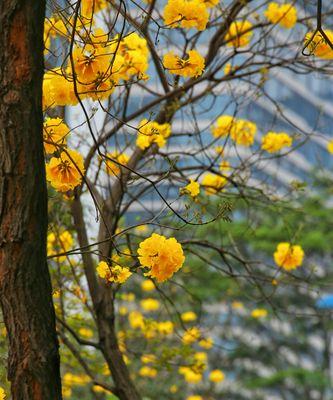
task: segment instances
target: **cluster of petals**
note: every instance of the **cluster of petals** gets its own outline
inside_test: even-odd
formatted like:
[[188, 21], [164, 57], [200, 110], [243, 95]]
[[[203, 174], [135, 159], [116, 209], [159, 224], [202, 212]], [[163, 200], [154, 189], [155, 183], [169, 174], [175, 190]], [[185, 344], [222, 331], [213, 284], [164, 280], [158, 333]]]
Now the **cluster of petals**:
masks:
[[[320, 58], [325, 59], [333, 59], [333, 50], [327, 40], [322, 34], [321, 32], [316, 32], [314, 35], [313, 32], [309, 32], [305, 37], [305, 43], [309, 52]], [[330, 42], [333, 43], [333, 31], [328, 29], [324, 31], [324, 32]]]
[[278, 244], [276, 251], [274, 253], [274, 260], [277, 265], [282, 268], [288, 271], [293, 270], [301, 266], [303, 261], [304, 255], [304, 251], [300, 245], [293, 245], [287, 242], [283, 242]]
[[231, 23], [228, 31], [225, 37], [226, 43], [228, 46], [237, 48], [246, 46], [249, 44], [253, 34], [252, 27], [252, 22], [245, 20], [240, 21], [235, 21]]
[[292, 3], [279, 4], [275, 2], [270, 2], [268, 7], [264, 14], [269, 21], [274, 24], [278, 24], [284, 28], [289, 29], [293, 28], [297, 21], [297, 11], [296, 7], [291, 4]]
[[[109, 175], [114, 176], [119, 175], [121, 170], [121, 166], [127, 165], [128, 161], [129, 161], [129, 157], [127, 154], [123, 153], [119, 153], [116, 151], [111, 153], [107, 153], [107, 157], [105, 161], [106, 167], [106, 171]], [[111, 161], [114, 160], [116, 161]]]
[[96, 269], [97, 273], [100, 278], [104, 279], [109, 282], [119, 283], [121, 284], [125, 282], [132, 274], [129, 269], [130, 268], [124, 267], [122, 267], [118, 265], [111, 266], [104, 261], [101, 261], [98, 265]]
[[169, 72], [173, 74], [178, 75], [185, 77], [196, 77], [200, 76], [203, 72], [205, 65], [205, 61], [203, 57], [195, 50], [190, 50], [187, 52], [188, 56], [186, 59], [179, 58], [181, 57], [175, 55], [172, 51], [164, 55], [163, 62], [164, 66]]
[[155, 121], [148, 121], [147, 119], [143, 119], [140, 123], [138, 127], [138, 133], [137, 137], [136, 144], [139, 148], [143, 150], [149, 147], [154, 143], [156, 143], [158, 147], [163, 147], [166, 143], [166, 139], [170, 136], [171, 132], [171, 127], [169, 123], [160, 124]]
[[46, 178], [55, 189], [60, 192], [66, 192], [73, 189], [82, 183], [82, 176], [85, 172], [83, 158], [81, 154], [76, 151], [67, 149], [68, 150], [60, 152], [59, 157], [52, 157], [46, 165]]
[[261, 148], [266, 151], [270, 153], [275, 153], [286, 147], [291, 147], [292, 143], [292, 138], [286, 133], [282, 132], [278, 133], [274, 132], [268, 132], [262, 139], [262, 143]]
[[150, 237], [141, 242], [138, 249], [139, 261], [142, 266], [149, 269], [147, 275], [155, 279], [159, 282], [162, 282], [172, 277], [173, 274], [181, 268], [185, 260], [182, 247], [175, 238], [166, 238], [165, 236], [153, 233]]
[[230, 135], [231, 139], [235, 141], [238, 145], [249, 146], [254, 143], [254, 138], [257, 132], [257, 128], [255, 123], [247, 120], [241, 119], [236, 119], [235, 117], [228, 115], [221, 115], [217, 120], [216, 125], [211, 128], [213, 136], [217, 138], [225, 136]]
[[46, 154], [52, 154], [59, 149], [61, 145], [65, 145], [67, 136], [71, 130], [67, 126], [62, 119], [57, 117], [58, 118], [47, 118], [44, 122], [43, 127], [43, 131], [44, 149]]
[[209, 2], [206, 3], [200, 0], [169, 0], [166, 6], [165, 5], [163, 16], [165, 25], [174, 28], [179, 26], [186, 29], [195, 28], [202, 32], [205, 29], [208, 22], [209, 16], [208, 10], [207, 10]]

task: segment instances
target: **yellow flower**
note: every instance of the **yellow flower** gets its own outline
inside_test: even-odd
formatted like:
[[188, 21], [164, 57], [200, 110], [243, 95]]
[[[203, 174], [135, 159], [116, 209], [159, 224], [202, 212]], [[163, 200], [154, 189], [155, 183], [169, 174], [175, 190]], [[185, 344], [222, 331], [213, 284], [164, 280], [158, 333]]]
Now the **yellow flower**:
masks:
[[231, 305], [233, 307], [231, 308], [238, 309], [242, 309], [244, 307], [242, 302], [238, 301], [233, 301]]
[[210, 337], [202, 339], [199, 342], [199, 346], [207, 350], [213, 347], [214, 343], [213, 339]]
[[254, 318], [262, 318], [266, 317], [268, 313], [267, 310], [259, 308], [257, 309], [252, 310], [251, 315]]
[[[330, 46], [329, 44], [320, 32], [316, 32], [315, 36], [312, 39], [313, 33], [314, 32], [309, 32], [305, 37], [305, 43], [308, 44], [308, 48], [310, 52], [320, 58], [327, 59], [333, 59], [333, 50]], [[324, 30], [325, 33], [332, 44], [333, 42], [333, 31], [329, 30]], [[311, 43], [308, 43], [310, 39], [311, 39]]]
[[268, 132], [262, 139], [262, 149], [265, 150], [270, 153], [274, 153], [279, 151], [280, 150], [285, 147], [290, 147], [292, 144], [292, 138], [286, 133], [282, 132], [278, 133], [272, 132]]
[[155, 279], [159, 282], [162, 282], [168, 279], [181, 268], [185, 260], [182, 248], [175, 238], [171, 238], [167, 239], [166, 237], [153, 233], [151, 236], [140, 243], [138, 251], [140, 264], [145, 267], [151, 270], [146, 274]]
[[196, 342], [200, 338], [201, 334], [200, 330], [196, 327], [193, 327], [184, 332], [182, 339], [183, 343], [188, 344], [190, 344]]
[[205, 4], [199, 0], [168, 0], [168, 2], [164, 9], [164, 15], [163, 13], [164, 21], [165, 25], [170, 26], [172, 29], [179, 26], [186, 29], [195, 28], [201, 31], [205, 29], [208, 22], [209, 16], [207, 9]]
[[66, 373], [63, 378], [63, 383], [64, 381], [65, 386], [71, 386], [75, 385], [79, 386], [84, 385], [90, 382], [90, 377], [86, 375], [75, 375], [70, 373]]
[[191, 395], [187, 397], [186, 400], [203, 400], [202, 396], [198, 395]]
[[62, 396], [65, 398], [70, 398], [72, 395], [72, 389], [64, 384], [62, 386]]
[[239, 145], [248, 146], [252, 145], [254, 143], [254, 139], [257, 129], [256, 124], [247, 120], [239, 119], [232, 126], [230, 133], [231, 138]]
[[85, 328], [80, 328], [79, 331], [80, 336], [81, 336], [88, 339], [92, 338], [94, 335], [93, 331], [91, 329]]
[[158, 310], [160, 306], [160, 304], [158, 300], [151, 298], [146, 298], [148, 299], [141, 300], [140, 304], [141, 306], [144, 310], [149, 312]]
[[252, 25], [252, 23], [246, 20], [242, 21], [235, 21], [231, 23], [227, 34], [225, 38], [226, 41], [228, 46], [239, 47], [243, 47], [249, 44], [250, 41], [253, 34], [252, 29], [251, 31]]
[[145, 364], [154, 363], [156, 362], [156, 356], [153, 354], [146, 354], [141, 356], [141, 362]]
[[200, 184], [197, 182], [190, 179], [190, 183], [184, 187], [180, 189], [180, 193], [187, 193], [192, 197], [194, 198], [199, 195], [200, 191]]
[[135, 294], [133, 293], [123, 293], [122, 295], [122, 299], [125, 301], [132, 302], [135, 300]]
[[45, 73], [43, 83], [43, 109], [59, 106], [74, 105], [78, 103], [78, 101], [75, 95], [74, 90], [73, 82], [69, 81], [67, 77], [62, 74], [62, 70], [59, 68], [57, 68], [52, 70]]
[[330, 140], [327, 145], [327, 149], [332, 155], [333, 153], [333, 140]]
[[183, 375], [186, 382], [194, 384], [198, 383], [202, 381], [202, 374], [199, 372], [195, 371], [189, 367], [185, 366], [179, 368], [179, 373]]
[[84, 167], [83, 158], [81, 154], [73, 150], [67, 150], [66, 152], [62, 152], [59, 157], [52, 157], [50, 161], [46, 166], [46, 178], [57, 191], [64, 192], [73, 189], [77, 186], [81, 184], [82, 179], [82, 175], [85, 171]]
[[5, 400], [6, 396], [5, 391], [4, 389], [0, 387], [0, 400]]
[[158, 322], [157, 328], [158, 332], [163, 335], [168, 335], [172, 334], [174, 330], [174, 326], [172, 322], [170, 321], [164, 321], [159, 323]]
[[66, 124], [65, 124], [61, 118], [47, 118], [44, 122], [43, 129], [43, 133], [44, 147], [46, 154], [51, 154], [58, 150], [60, 145], [66, 144], [66, 137], [70, 130]]
[[231, 169], [230, 163], [228, 161], [225, 160], [221, 161], [221, 162], [219, 166], [219, 170], [222, 172], [223, 172], [227, 171]]
[[197, 319], [197, 315], [192, 311], [189, 311], [182, 313], [181, 316], [182, 321], [187, 322], [192, 322], [196, 320]]
[[97, 273], [100, 278], [105, 279], [109, 282], [113, 282], [123, 284], [132, 274], [129, 269], [130, 268], [124, 267], [122, 267], [118, 265], [113, 266], [109, 266], [105, 261], [101, 261], [98, 265], [96, 269]]
[[129, 321], [129, 323], [132, 329], [142, 329], [144, 326], [144, 319], [142, 314], [138, 311], [133, 311], [131, 312], [130, 312], [128, 317]]
[[97, 13], [107, 6], [107, 4], [108, 4], [106, 0], [82, 0], [81, 3], [81, 17], [91, 20], [96, 13]]
[[187, 52], [188, 56], [186, 59], [182, 59], [178, 56], [174, 55], [172, 51], [164, 55], [163, 62], [165, 68], [169, 70], [170, 73], [178, 75], [185, 77], [196, 77], [200, 76], [203, 72], [205, 65], [205, 61], [203, 57], [195, 50], [190, 50]]
[[203, 177], [202, 184], [202, 185], [206, 187], [205, 190], [207, 195], [215, 194], [222, 190], [224, 186], [225, 186], [227, 182], [227, 178], [214, 174], [208, 173]]
[[155, 289], [155, 285], [154, 285], [153, 281], [147, 279], [145, 280], [141, 283], [141, 289], [144, 291], [151, 291]]
[[140, 368], [139, 373], [142, 377], [155, 378], [157, 374], [157, 370], [148, 366], [144, 366]]
[[275, 2], [270, 2], [268, 7], [264, 14], [269, 21], [274, 24], [278, 24], [283, 27], [287, 29], [293, 28], [297, 21], [297, 10], [292, 4], [288, 3], [279, 5], [279, 4]]
[[225, 378], [225, 377], [224, 373], [220, 370], [216, 369], [216, 370], [211, 371], [209, 375], [209, 380], [212, 382], [217, 383], [222, 382]]
[[297, 245], [292, 245], [286, 242], [278, 244], [277, 248], [274, 254], [274, 259], [276, 264], [280, 267], [288, 271], [295, 269], [301, 266], [303, 261], [304, 252], [301, 246]]
[[[68, 251], [72, 248], [73, 244], [73, 238], [70, 232], [68, 231], [64, 231], [61, 233], [56, 235], [56, 234], [52, 232], [48, 234], [47, 239], [47, 255], [50, 256], [54, 255], [58, 253], [63, 253]], [[57, 257], [57, 258], [60, 262], [65, 260], [67, 256], [59, 256], [61, 257]]]
[[[107, 156], [116, 161], [120, 164], [123, 165], [127, 165], [127, 164], [129, 160], [129, 156], [124, 153], [112, 152], [114, 153], [107, 153]], [[119, 175], [120, 171], [120, 166], [114, 162], [109, 159], [106, 159], [106, 172], [110, 175]]]
[[218, 138], [229, 135], [232, 127], [234, 125], [235, 121], [234, 117], [233, 117], [229, 115], [223, 115], [218, 118], [216, 122], [216, 126], [211, 127], [212, 135], [216, 138]]
[[173, 393], [174, 394], [178, 392], [178, 386], [176, 385], [172, 385], [169, 389], [170, 393]]
[[149, 147], [151, 144], [156, 143], [159, 147], [163, 147], [166, 143], [166, 139], [170, 136], [171, 132], [171, 127], [169, 123], [160, 124], [154, 121], [149, 121], [145, 119], [140, 122], [138, 129], [138, 134], [137, 138], [136, 143], [139, 148], [143, 150]]

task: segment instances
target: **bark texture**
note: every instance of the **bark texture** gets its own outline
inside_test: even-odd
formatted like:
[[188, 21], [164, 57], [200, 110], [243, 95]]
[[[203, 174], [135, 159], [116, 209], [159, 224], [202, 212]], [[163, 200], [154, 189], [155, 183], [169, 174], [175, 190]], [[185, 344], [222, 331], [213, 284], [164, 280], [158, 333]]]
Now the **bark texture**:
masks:
[[61, 399], [58, 344], [56, 333], [51, 284], [46, 259], [47, 201], [43, 153], [42, 132], [42, 107], [41, 103], [43, 68], [43, 29], [45, 6], [45, 0], [0, 0], [0, 302], [9, 339], [8, 377], [11, 382], [12, 400], [56, 400]]

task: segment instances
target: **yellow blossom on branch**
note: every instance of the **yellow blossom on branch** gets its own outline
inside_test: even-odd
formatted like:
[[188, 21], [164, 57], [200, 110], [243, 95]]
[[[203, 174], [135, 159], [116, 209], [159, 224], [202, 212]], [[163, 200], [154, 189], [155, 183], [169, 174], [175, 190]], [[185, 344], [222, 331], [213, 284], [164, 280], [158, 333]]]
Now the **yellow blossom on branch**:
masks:
[[[324, 59], [333, 59], [333, 50], [328, 42], [322, 34], [322, 33], [318, 32], [317, 31], [313, 38], [313, 32], [309, 32], [305, 37], [305, 44], [307, 44], [307, 47], [311, 54], [313, 54], [318, 57]], [[330, 41], [333, 44], [333, 31], [328, 29], [323, 31]], [[312, 41], [309, 43], [310, 39]]]
[[187, 322], [192, 322], [196, 320], [197, 319], [197, 315], [192, 311], [189, 311], [182, 313], [181, 316], [182, 321]]
[[152, 298], [149, 298], [141, 300], [140, 304], [143, 310], [144, 310], [149, 312], [158, 310], [160, 306], [160, 304], [158, 300]]
[[216, 370], [211, 371], [209, 375], [209, 379], [211, 382], [218, 383], [224, 381], [225, 377], [224, 373], [220, 370], [216, 369]]
[[230, 133], [231, 139], [235, 141], [237, 144], [245, 146], [249, 146], [253, 144], [254, 142], [254, 138], [256, 134], [257, 128], [255, 123], [246, 120], [240, 119], [238, 119], [232, 126]]
[[300, 245], [292, 245], [288, 242], [284, 242], [278, 244], [276, 251], [274, 253], [274, 260], [277, 265], [282, 268], [288, 271], [295, 269], [301, 266], [303, 261], [304, 255], [304, 251]]
[[[68, 251], [72, 248], [73, 244], [73, 238], [70, 232], [66, 230], [59, 234], [55, 234], [54, 232], [49, 233], [47, 237], [47, 255], [50, 256], [55, 255], [59, 253], [63, 253]], [[66, 256], [61, 256], [57, 258], [59, 262], [66, 260]]]
[[66, 144], [66, 137], [70, 130], [66, 124], [65, 124], [61, 118], [47, 118], [44, 122], [43, 127], [43, 131], [44, 149], [47, 154], [51, 154], [58, 150], [60, 145]]
[[231, 23], [227, 34], [225, 38], [226, 42], [227, 42], [227, 46], [239, 47], [243, 47], [249, 44], [250, 41], [253, 34], [252, 27], [252, 23], [246, 20], [242, 21], [235, 21]]
[[184, 187], [180, 189], [180, 193], [183, 194], [188, 194], [193, 198], [199, 195], [200, 191], [200, 184], [197, 182], [190, 179], [190, 183]]
[[257, 319], [259, 318], [263, 318], [267, 316], [268, 314], [267, 310], [265, 309], [258, 308], [253, 310], [252, 309], [251, 315], [252, 317]]
[[139, 259], [141, 265], [149, 269], [148, 275], [153, 278], [156, 278], [157, 282], [162, 282], [168, 279], [181, 268], [185, 260], [182, 248], [175, 238], [170, 238], [168, 239], [164, 236], [154, 233], [151, 236], [140, 243], [138, 251]]
[[112, 266], [108, 265], [105, 261], [101, 261], [98, 265], [96, 269], [97, 273], [100, 278], [104, 279], [109, 282], [119, 283], [121, 284], [125, 282], [132, 274], [129, 269], [130, 268], [124, 267], [122, 267], [118, 265]]
[[49, 163], [46, 164], [46, 178], [57, 191], [63, 192], [74, 189], [76, 186], [80, 185], [82, 180], [82, 176], [85, 172], [84, 167], [83, 158], [81, 154], [73, 150], [68, 150], [62, 152], [59, 157], [52, 157]]
[[286, 147], [290, 147], [292, 144], [292, 138], [286, 133], [282, 132], [278, 133], [272, 132], [268, 132], [262, 139], [262, 144], [261, 146], [263, 150], [265, 150], [270, 153], [274, 153]]
[[195, 28], [201, 31], [205, 29], [208, 22], [209, 16], [205, 3], [200, 0], [168, 0], [168, 2], [164, 9], [164, 14], [163, 12], [165, 26], [166, 25], [174, 28], [179, 26], [186, 29]]
[[205, 61], [203, 57], [195, 50], [190, 50], [187, 52], [188, 56], [186, 59], [182, 59], [178, 56], [175, 55], [172, 51], [164, 55], [163, 62], [164, 67], [169, 70], [170, 73], [178, 75], [185, 77], [196, 77], [200, 76], [203, 72], [205, 65]]
[[282, 4], [281, 5], [275, 2], [270, 2], [268, 7], [264, 14], [269, 21], [274, 24], [278, 24], [286, 29], [290, 29], [294, 27], [297, 21], [297, 11], [295, 6], [290, 3]]
[[203, 177], [202, 184], [204, 187], [205, 185], [205, 191], [207, 195], [215, 194], [219, 192], [223, 189], [227, 182], [226, 178], [222, 176], [210, 173], [208, 173]]
[[143, 150], [149, 147], [151, 144], [156, 143], [159, 147], [163, 147], [166, 143], [166, 139], [170, 136], [171, 132], [171, 127], [169, 123], [160, 124], [155, 121], [149, 121], [145, 119], [140, 122], [138, 129], [138, 134], [137, 138], [136, 143], [139, 148]]
[[111, 158], [110, 159], [106, 158], [106, 171], [110, 176], [119, 175], [121, 166], [111, 160], [113, 159], [122, 165], [127, 165], [128, 161], [129, 161], [129, 157], [127, 154], [123, 153], [119, 153], [116, 151], [112, 153], [107, 153], [107, 156]]
[[223, 115], [219, 117], [218, 118], [215, 125], [211, 128], [212, 134], [215, 138], [218, 138], [223, 137], [229, 135], [232, 127], [235, 123], [235, 118], [229, 115]]

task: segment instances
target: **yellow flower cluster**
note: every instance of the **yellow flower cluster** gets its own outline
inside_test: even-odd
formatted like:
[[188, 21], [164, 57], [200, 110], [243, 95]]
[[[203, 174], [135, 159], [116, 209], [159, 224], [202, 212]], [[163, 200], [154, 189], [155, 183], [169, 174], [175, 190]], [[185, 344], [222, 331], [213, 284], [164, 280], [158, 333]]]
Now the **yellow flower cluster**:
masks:
[[253, 310], [252, 309], [251, 315], [252, 317], [257, 319], [266, 317], [268, 314], [267, 310], [266, 309], [258, 308]]
[[142, 366], [139, 371], [139, 375], [143, 377], [154, 378], [157, 376], [157, 372], [158, 372], [156, 369], [149, 366]]
[[97, 273], [100, 278], [104, 279], [109, 282], [119, 283], [121, 284], [125, 282], [132, 274], [129, 269], [130, 268], [124, 267], [122, 267], [118, 265], [111, 266], [106, 263], [105, 261], [101, 261], [98, 265], [96, 269]]
[[253, 34], [252, 27], [252, 23], [246, 20], [241, 21], [235, 21], [231, 23], [228, 31], [226, 35], [225, 39], [227, 43], [227, 46], [234, 47], [243, 47], [248, 45], [251, 39]]
[[290, 29], [294, 27], [297, 21], [297, 12], [296, 7], [289, 3], [281, 4], [281, 5], [275, 2], [270, 2], [268, 7], [264, 14], [269, 21], [274, 24], [278, 24], [286, 29]]
[[275, 153], [286, 147], [291, 147], [292, 143], [292, 138], [286, 133], [282, 132], [278, 133], [272, 132], [268, 132], [262, 139], [262, 143], [261, 148], [266, 151], [270, 153]]
[[[55, 255], [59, 253], [63, 253], [68, 251], [72, 248], [73, 244], [73, 238], [70, 232], [66, 230], [67, 231], [64, 231], [58, 235], [52, 232], [48, 234], [47, 239], [47, 255], [50, 256]], [[67, 256], [59, 256], [61, 257], [57, 257], [57, 258], [60, 262], [65, 260]]]
[[292, 245], [288, 242], [284, 242], [278, 244], [277, 248], [274, 254], [274, 259], [276, 264], [280, 267], [288, 271], [295, 269], [301, 266], [303, 261], [304, 255], [304, 251], [300, 245]]
[[185, 312], [181, 314], [181, 318], [183, 322], [192, 322], [196, 320], [197, 319], [197, 315], [192, 311], [189, 311]]
[[[332, 49], [327, 41], [320, 32], [316, 32], [316, 33], [312, 39], [313, 34], [314, 33], [310, 32], [305, 36], [305, 43], [308, 44], [308, 48], [310, 52], [320, 58], [327, 59], [333, 59], [333, 49]], [[331, 43], [333, 43], [333, 31], [331, 30], [326, 30], [324, 31]], [[309, 44], [309, 40], [312, 40]]]
[[119, 175], [119, 174], [121, 170], [119, 165], [113, 161], [112, 160], [112, 159], [116, 161], [120, 164], [123, 165], [127, 165], [128, 161], [129, 161], [129, 157], [127, 154], [123, 153], [119, 153], [116, 151], [112, 153], [107, 153], [107, 156], [111, 159], [106, 159], [106, 171], [109, 175], [114, 176]]
[[145, 119], [140, 122], [138, 129], [138, 134], [137, 138], [136, 143], [139, 148], [143, 150], [147, 148], [154, 143], [156, 143], [158, 147], [163, 147], [166, 143], [166, 139], [170, 136], [171, 132], [171, 127], [169, 123], [160, 124], [155, 121], [149, 121]]
[[155, 290], [155, 286], [153, 282], [153, 281], [147, 279], [145, 280], [141, 283], [141, 289], [146, 292]]
[[209, 380], [214, 383], [218, 383], [224, 381], [225, 377], [224, 373], [220, 370], [216, 369], [217, 370], [212, 370], [209, 375]]
[[333, 153], [333, 140], [330, 140], [327, 145], [327, 149], [332, 155]]
[[108, 35], [101, 29], [97, 29], [86, 38], [84, 46], [75, 44], [73, 50], [73, 69], [70, 61], [68, 61], [68, 67], [63, 69], [58, 68], [48, 71], [45, 75], [43, 86], [43, 104], [44, 108], [48, 108], [57, 106], [74, 105], [78, 103], [78, 99], [74, 92], [74, 77], [76, 81], [78, 94], [81, 98], [90, 97], [94, 100], [103, 100], [109, 97], [113, 91], [115, 86], [122, 80], [127, 81], [133, 78], [140, 79], [147, 79], [148, 59], [149, 53], [146, 40], [142, 38], [136, 33], [132, 33], [123, 38], [117, 36], [111, 40], [108, 39]]
[[52, 157], [50, 161], [46, 165], [46, 178], [57, 191], [61, 192], [65, 192], [73, 189], [82, 183], [82, 176], [85, 171], [84, 167], [83, 158], [81, 154], [76, 151], [72, 150], [67, 150], [60, 153], [59, 157]]
[[160, 308], [160, 304], [158, 300], [152, 298], [149, 298], [141, 300], [140, 304], [143, 310], [149, 312], [155, 311], [159, 309]]
[[66, 138], [70, 130], [66, 124], [65, 124], [61, 118], [47, 118], [44, 122], [43, 131], [44, 149], [47, 154], [51, 154], [58, 150], [60, 146], [66, 144]]
[[197, 182], [190, 179], [190, 183], [184, 187], [180, 189], [180, 193], [183, 194], [188, 194], [192, 197], [194, 198], [198, 196], [200, 192], [200, 184]]
[[201, 336], [201, 334], [200, 330], [196, 327], [193, 327], [184, 332], [182, 339], [183, 343], [186, 344], [190, 344], [198, 341]]
[[0, 387], [0, 400], [5, 400], [6, 396], [5, 391], [4, 389]]
[[182, 59], [178, 56], [175, 55], [172, 51], [164, 55], [163, 62], [165, 68], [169, 70], [170, 73], [178, 75], [185, 77], [196, 77], [200, 76], [203, 72], [205, 65], [205, 61], [203, 57], [195, 50], [190, 50], [187, 52], [188, 56], [186, 59]]
[[202, 32], [205, 29], [208, 22], [209, 16], [208, 9], [208, 1], [206, 6], [206, 3], [200, 0], [168, 0], [168, 2], [164, 9], [164, 24], [172, 28], [175, 28], [179, 26], [186, 29], [195, 28]]
[[211, 128], [213, 136], [217, 138], [225, 136], [230, 135], [231, 139], [235, 141], [238, 144], [245, 146], [249, 146], [253, 144], [255, 135], [257, 130], [256, 124], [252, 122], [245, 120], [241, 119], [237, 119], [229, 115], [221, 115], [217, 120], [216, 125]]
[[139, 244], [138, 252], [140, 264], [144, 267], [149, 268], [149, 272], [146, 274], [155, 279], [159, 282], [162, 282], [172, 277], [173, 274], [181, 268], [185, 260], [182, 248], [175, 238], [171, 238], [167, 239], [165, 236], [154, 233], [149, 237]]
[[215, 194], [219, 192], [223, 189], [227, 182], [227, 179], [223, 176], [217, 175], [212, 173], [208, 173], [203, 177], [202, 184], [204, 187], [205, 185], [205, 191], [207, 195]]
[[193, 384], [196, 384], [202, 381], [202, 373], [198, 372], [194, 370], [191, 367], [183, 366], [179, 368], [179, 373], [183, 375], [186, 382]]

